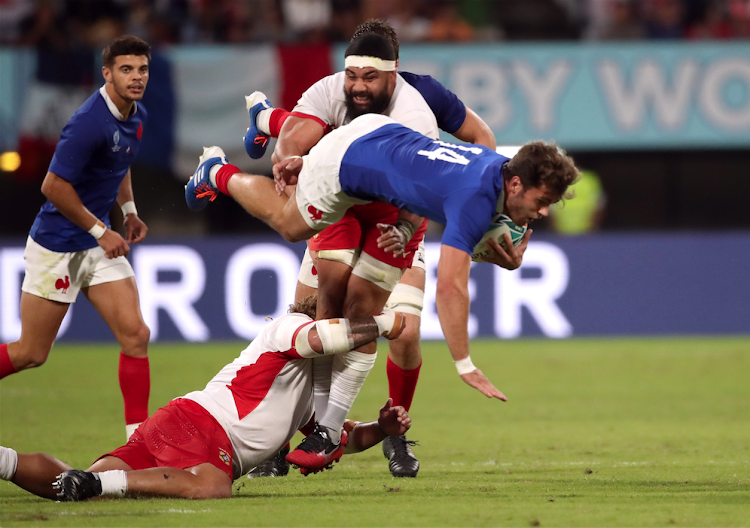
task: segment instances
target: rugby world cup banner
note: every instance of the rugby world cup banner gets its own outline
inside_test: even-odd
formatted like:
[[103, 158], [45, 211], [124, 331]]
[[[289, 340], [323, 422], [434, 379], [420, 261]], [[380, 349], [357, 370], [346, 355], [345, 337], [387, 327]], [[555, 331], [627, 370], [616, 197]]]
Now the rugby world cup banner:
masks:
[[[469, 328], [471, 337], [549, 337], [732, 334], [750, 334], [750, 283], [747, 279], [747, 264], [750, 260], [750, 233], [729, 234], [709, 232], [686, 234], [622, 234], [564, 238], [533, 235], [521, 269], [511, 272], [486, 263], [473, 264], [469, 287], [472, 300]], [[157, 239], [133, 247], [130, 257], [139, 286], [142, 311], [154, 341], [253, 340], [270, 318], [280, 316], [292, 301], [304, 244], [289, 245], [275, 237], [263, 238], [215, 238], [199, 241]], [[16, 340], [20, 333], [19, 299], [24, 267], [23, 240], [0, 240], [0, 343]], [[106, 325], [81, 295], [62, 324], [59, 338], [68, 341], [109, 341], [113, 339]], [[424, 339], [443, 339], [435, 305], [435, 284], [440, 245], [436, 242], [427, 243], [427, 284], [421, 331]]]
[[[564, 44], [436, 46], [403, 46], [400, 53], [400, 69], [433, 76], [453, 91], [490, 125], [500, 144], [519, 144], [535, 139], [554, 139], [568, 150], [623, 149], [676, 149], [693, 147], [738, 148], [750, 146], [750, 43], [647, 43], [631, 44]], [[343, 51], [341, 47], [336, 54], [338, 68], [343, 68]]]
[[[660, 43], [647, 42], [631, 44], [578, 43], [562, 44], [402, 45], [400, 70], [432, 75], [456, 93], [490, 125], [500, 144], [513, 145], [536, 139], [554, 139], [568, 150], [624, 149], [743, 148], [750, 147], [750, 43]], [[273, 104], [291, 109], [302, 92], [317, 80], [343, 68], [344, 45], [278, 46], [269, 44], [237, 46], [179, 46], [154, 51], [151, 78], [143, 102], [150, 116], [140, 160], [157, 165], [170, 164], [174, 172], [188, 177], [203, 147], [218, 143], [243, 170], [269, 171], [270, 156], [254, 162], [244, 154], [242, 138], [249, 123], [243, 97], [256, 90], [264, 91]], [[41, 143], [51, 154], [63, 125], [94, 89], [87, 87], [51, 84], [35, 78], [36, 58], [32, 50], [0, 48], [0, 68], [14, 74], [0, 77], [0, 150], [26, 146], [38, 154]], [[97, 57], [89, 77], [98, 86], [101, 76]], [[22, 163], [32, 163], [34, 156], [28, 155]], [[47, 166], [32, 168], [43, 174]]]

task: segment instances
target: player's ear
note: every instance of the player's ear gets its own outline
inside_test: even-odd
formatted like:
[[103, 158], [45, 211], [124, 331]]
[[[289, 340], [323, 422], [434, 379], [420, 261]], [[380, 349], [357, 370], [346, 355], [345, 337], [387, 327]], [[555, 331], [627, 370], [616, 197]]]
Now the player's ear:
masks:
[[514, 175], [509, 182], [509, 190], [514, 193], [519, 193], [523, 191], [523, 184], [519, 176]]
[[102, 74], [106, 82], [111, 82], [112, 73], [110, 68], [103, 66], [102, 69]]

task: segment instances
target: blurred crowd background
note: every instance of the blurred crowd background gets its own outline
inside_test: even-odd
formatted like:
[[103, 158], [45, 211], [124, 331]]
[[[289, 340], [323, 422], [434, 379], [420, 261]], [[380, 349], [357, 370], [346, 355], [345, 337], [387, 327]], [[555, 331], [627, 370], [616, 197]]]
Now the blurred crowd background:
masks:
[[402, 42], [482, 42], [530, 40], [548, 40], [750, 39], [750, 0], [0, 0], [0, 43], [62, 50], [84, 47], [101, 47], [115, 36], [124, 33], [138, 35], [155, 45], [229, 43], [323, 41], [346, 41], [360, 22], [368, 18], [387, 18], [397, 31]]
[[[176, 111], [168, 64], [159, 51], [230, 45], [239, 47], [256, 45], [305, 46], [329, 45], [348, 41], [358, 24], [369, 18], [387, 19], [395, 28], [404, 47], [477, 44], [487, 49], [521, 43], [566, 44], [596, 47], [600, 43], [643, 44], [740, 41], [750, 38], [750, 0], [0, 0], [0, 50], [31, 50], [35, 57], [35, 87], [57, 86], [78, 94], [65, 105], [65, 90], [49, 94], [51, 114], [34, 120], [32, 134], [20, 135], [21, 166], [10, 169], [0, 158], [0, 218], [5, 236], [24, 236], [43, 199], [39, 191], [59, 130], [81, 101], [81, 90], [89, 95], [102, 81], [98, 73], [98, 51], [115, 36], [128, 33], [143, 37], [154, 49], [151, 79], [144, 102], [152, 115], [142, 151], [133, 171], [136, 195], [142, 213], [157, 234], [172, 235], [200, 232], [252, 232], [265, 230], [231, 202], [202, 216], [189, 215], [183, 204], [162, 202], [164, 196], [179, 197], [183, 179], [163, 155], [164, 145], [171, 149]], [[698, 229], [722, 226], [740, 229], [750, 229], [750, 217], [743, 213], [750, 186], [745, 167], [750, 163], [749, 148], [737, 148], [737, 142], [731, 145], [693, 150], [680, 148], [627, 150], [580, 149], [572, 153], [587, 172], [585, 187], [578, 190], [580, 200], [570, 211], [581, 207], [589, 217], [566, 222], [583, 226], [578, 231], [605, 229]], [[12, 83], [16, 73], [6, 67], [0, 74], [0, 83]], [[544, 223], [540, 228], [563, 229], [564, 221]], [[695, 210], [702, 210], [714, 223], [697, 218]], [[736, 133], [748, 137], [743, 145], [750, 145], [750, 134], [744, 128]], [[709, 174], [714, 184], [709, 192], [703, 183]], [[24, 68], [17, 61], [12, 68]]]

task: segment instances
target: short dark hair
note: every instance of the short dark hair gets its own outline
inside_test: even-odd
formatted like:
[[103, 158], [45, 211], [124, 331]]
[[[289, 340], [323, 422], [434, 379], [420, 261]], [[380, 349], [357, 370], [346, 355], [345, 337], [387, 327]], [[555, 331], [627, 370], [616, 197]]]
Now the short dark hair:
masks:
[[301, 313], [307, 315], [312, 319], [316, 319], [317, 305], [317, 294], [312, 294], [297, 302], [289, 306], [289, 313]]
[[150, 45], [140, 38], [132, 35], [124, 35], [115, 39], [107, 45], [102, 52], [102, 60], [104, 66], [110, 68], [114, 65], [116, 57], [125, 55], [146, 56], [149, 62], [151, 61]]
[[388, 39], [391, 43], [397, 60], [399, 57], [399, 40], [396, 32], [392, 26], [385, 20], [379, 19], [369, 19], [358, 26], [353, 35], [351, 40], [365, 34], [372, 33], [380, 35]]
[[352, 55], [375, 57], [384, 60], [388, 60], [395, 61], [397, 57], [391, 43], [387, 38], [377, 34], [371, 33], [367, 33], [353, 39], [352, 40], [346, 50], [345, 57]]
[[521, 179], [524, 189], [546, 187], [561, 198], [570, 197], [566, 194], [569, 186], [576, 182], [579, 177], [579, 172], [573, 160], [553, 142], [547, 143], [540, 141], [534, 141], [523, 146], [511, 160], [507, 163], [504, 178], [509, 179], [516, 175]]

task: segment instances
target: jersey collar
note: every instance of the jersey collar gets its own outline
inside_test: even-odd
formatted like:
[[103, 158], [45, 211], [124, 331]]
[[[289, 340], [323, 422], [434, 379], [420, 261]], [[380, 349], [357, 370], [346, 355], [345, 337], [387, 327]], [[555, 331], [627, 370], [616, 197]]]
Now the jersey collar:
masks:
[[[106, 84], [100, 88], [99, 92], [102, 96], [108, 108], [114, 117], [120, 121], [124, 121], [131, 116], [124, 117], [118, 109], [114, 102], [111, 99], [106, 90]], [[137, 111], [138, 105], [134, 100], [134, 111], [129, 115], [134, 115]]]

